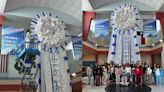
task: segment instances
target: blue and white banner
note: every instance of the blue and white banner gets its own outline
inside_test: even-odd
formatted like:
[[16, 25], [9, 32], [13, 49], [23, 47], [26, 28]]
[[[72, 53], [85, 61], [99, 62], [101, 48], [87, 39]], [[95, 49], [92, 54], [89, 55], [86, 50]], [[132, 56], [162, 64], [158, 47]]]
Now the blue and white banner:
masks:
[[155, 34], [156, 32], [156, 28], [157, 30], [156, 25], [156, 20], [154, 19], [143, 19], [143, 26], [144, 36], [147, 37], [152, 37], [156, 36]]
[[7, 26], [3, 26], [2, 29], [2, 34], [1, 49], [1, 54], [4, 54], [15, 55], [19, 52], [17, 52], [18, 46], [19, 46], [23, 43], [24, 39], [24, 29], [22, 28], [19, 29], [14, 27]]
[[104, 37], [108, 35], [109, 33], [108, 28], [109, 24], [108, 23], [108, 19], [96, 19], [95, 22], [95, 26], [94, 27], [96, 28], [93, 28], [93, 32], [95, 35], [95, 37]]
[[73, 36], [72, 37], [73, 51], [73, 57], [76, 61], [77, 60], [82, 57], [82, 38], [81, 37]]

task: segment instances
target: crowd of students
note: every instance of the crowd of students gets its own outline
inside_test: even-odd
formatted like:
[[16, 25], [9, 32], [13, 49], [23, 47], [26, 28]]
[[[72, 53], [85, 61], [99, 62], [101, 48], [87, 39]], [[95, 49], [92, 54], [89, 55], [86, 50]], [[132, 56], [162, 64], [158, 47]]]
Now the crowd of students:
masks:
[[102, 84], [114, 83], [128, 86], [130, 82], [133, 83], [135, 83], [136, 86], [140, 86], [144, 83], [149, 84], [155, 84], [161, 86], [162, 84], [163, 73], [163, 69], [158, 65], [155, 64], [152, 66], [151, 67], [145, 63], [146, 64], [130, 64], [126, 63], [128, 64], [117, 65], [113, 64], [99, 65], [91, 66], [93, 65], [88, 66], [86, 71], [87, 73], [88, 79], [88, 83], [90, 86], [92, 78], [93, 77], [94, 84], [98, 86]]

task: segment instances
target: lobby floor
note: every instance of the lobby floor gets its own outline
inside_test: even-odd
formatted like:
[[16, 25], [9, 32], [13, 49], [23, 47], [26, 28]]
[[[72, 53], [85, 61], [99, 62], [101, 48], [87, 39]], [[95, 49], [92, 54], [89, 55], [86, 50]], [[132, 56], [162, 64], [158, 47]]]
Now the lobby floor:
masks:
[[144, 85], [141, 87], [135, 87], [135, 85], [131, 84], [129, 85], [131, 86], [125, 87], [127, 86], [122, 86], [114, 84], [110, 85], [105, 85], [97, 86], [93, 85], [93, 83], [92, 81], [92, 85], [87, 85], [86, 82], [87, 84], [87, 79], [85, 76], [83, 79], [83, 91], [81, 92], [164, 92], [164, 85], [162, 86], [151, 85], [147, 86], [148, 85]]
[[160, 87], [154, 86], [156, 85], [152, 86], [148, 86], [151, 88], [146, 89], [148, 88], [145, 89], [144, 87], [142, 91], [141, 90], [141, 89], [136, 90], [138, 89], [136, 88], [135, 87], [133, 91], [133, 89], [128, 89], [128, 86], [127, 88], [125, 87], [120, 88], [122, 87], [119, 88], [119, 86], [115, 87], [117, 86], [113, 86], [113, 88], [109, 89], [106, 91], [105, 89], [107, 85], [103, 86], [105, 85], [101, 86], [96, 86], [90, 85], [92, 86], [88, 85], [84, 87], [83, 86], [83, 91], [82, 92], [164, 92], [164, 86]]

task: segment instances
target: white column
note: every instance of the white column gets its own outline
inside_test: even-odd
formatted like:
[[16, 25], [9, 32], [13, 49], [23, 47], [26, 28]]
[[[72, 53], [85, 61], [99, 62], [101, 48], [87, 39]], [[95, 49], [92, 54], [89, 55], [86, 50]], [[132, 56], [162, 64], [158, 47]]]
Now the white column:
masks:
[[164, 68], [164, 44], [162, 44], [163, 48], [163, 51], [161, 53], [161, 62], [162, 66], [161, 64], [162, 68]]

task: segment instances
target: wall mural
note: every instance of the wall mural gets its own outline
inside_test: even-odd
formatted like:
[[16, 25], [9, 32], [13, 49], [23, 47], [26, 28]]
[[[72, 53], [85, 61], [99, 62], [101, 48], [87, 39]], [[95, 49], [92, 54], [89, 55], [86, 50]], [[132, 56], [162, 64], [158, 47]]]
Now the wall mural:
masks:
[[138, 39], [136, 32], [138, 29], [140, 25], [140, 14], [138, 10], [138, 9], [133, 6], [129, 4], [122, 4], [115, 8], [115, 9], [111, 14], [111, 20], [110, 18], [112, 30], [111, 41], [109, 48], [108, 59], [108, 63], [109, 63], [113, 62], [117, 64], [126, 63], [134, 63], [141, 62], [140, 58], [140, 54], [139, 45], [137, 41], [137, 37]]

